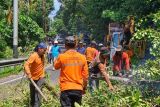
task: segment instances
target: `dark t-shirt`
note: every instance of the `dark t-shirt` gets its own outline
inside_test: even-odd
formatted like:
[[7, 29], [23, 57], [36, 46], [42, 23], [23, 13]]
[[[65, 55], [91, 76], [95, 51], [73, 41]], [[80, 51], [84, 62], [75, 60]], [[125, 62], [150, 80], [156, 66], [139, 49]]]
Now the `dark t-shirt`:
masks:
[[100, 57], [100, 53], [99, 52], [97, 56], [93, 61], [92, 63], [91, 61], [90, 67], [91, 65], [90, 71], [91, 73], [98, 74], [100, 71], [99, 65], [100, 63], [104, 64], [106, 62]]

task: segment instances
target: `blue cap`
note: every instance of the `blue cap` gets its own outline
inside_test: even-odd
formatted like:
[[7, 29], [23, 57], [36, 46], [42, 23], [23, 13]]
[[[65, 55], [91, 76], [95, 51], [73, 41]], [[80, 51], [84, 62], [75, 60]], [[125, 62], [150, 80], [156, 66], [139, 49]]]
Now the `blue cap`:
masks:
[[42, 43], [39, 43], [38, 48], [47, 48], [47, 46], [44, 42], [40, 42]]

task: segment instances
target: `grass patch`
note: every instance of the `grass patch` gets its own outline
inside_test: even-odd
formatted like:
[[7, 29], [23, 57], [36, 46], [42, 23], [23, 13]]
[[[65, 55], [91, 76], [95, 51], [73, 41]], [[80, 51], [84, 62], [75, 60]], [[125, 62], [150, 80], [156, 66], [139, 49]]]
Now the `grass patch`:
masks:
[[22, 71], [23, 67], [21, 65], [17, 65], [17, 66], [6, 67], [1, 69], [0, 72], [0, 78], [5, 77], [10, 75], [17, 74]]

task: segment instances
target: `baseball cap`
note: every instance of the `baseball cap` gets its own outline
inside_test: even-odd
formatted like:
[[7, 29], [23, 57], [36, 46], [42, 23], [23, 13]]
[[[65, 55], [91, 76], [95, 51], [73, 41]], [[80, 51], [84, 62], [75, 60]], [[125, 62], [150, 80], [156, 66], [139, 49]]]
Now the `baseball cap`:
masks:
[[69, 36], [65, 38], [65, 44], [70, 47], [74, 47], [76, 45], [76, 41], [74, 37], [73, 36]]
[[47, 46], [44, 42], [40, 42], [42, 43], [39, 43], [38, 48], [47, 48]]

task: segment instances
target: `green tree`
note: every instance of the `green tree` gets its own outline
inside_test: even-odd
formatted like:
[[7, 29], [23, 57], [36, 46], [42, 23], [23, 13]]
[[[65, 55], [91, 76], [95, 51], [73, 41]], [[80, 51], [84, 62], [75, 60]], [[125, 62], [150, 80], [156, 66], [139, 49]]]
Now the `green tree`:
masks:
[[160, 1], [158, 0], [140, 0], [142, 1], [136, 0], [100, 0], [102, 1], [96, 0], [62, 0], [62, 2], [63, 6], [61, 10], [62, 18], [67, 29], [67, 30], [72, 31], [73, 27], [74, 28], [76, 32], [80, 31], [79, 29], [87, 30], [87, 31], [91, 32], [97, 36], [98, 35], [103, 35], [107, 33], [107, 31], [108, 23], [113, 21], [118, 22], [122, 22], [128, 19], [126, 18], [131, 15], [134, 15], [136, 20], [145, 16], [153, 12], [153, 13], [157, 11], [159, 9], [160, 5]]
[[160, 51], [160, 31], [159, 33], [160, 27], [160, 11], [156, 12], [158, 13], [152, 13], [143, 18], [139, 20], [139, 23], [137, 23], [137, 32], [135, 34], [133, 39], [144, 39], [144, 37], [147, 41], [151, 42], [152, 46], [150, 49], [151, 54], [159, 58], [160, 58], [160, 53], [159, 55]]
[[[18, 37], [19, 35], [18, 41], [19, 46], [23, 48], [37, 43], [37, 42], [42, 41], [45, 36], [44, 31], [42, 28], [42, 13], [43, 15], [42, 6], [42, 0], [34, 0], [24, 1], [20, 0], [19, 3], [19, 20]], [[1, 0], [0, 3], [0, 12], [1, 10], [0, 17], [0, 35], [1, 43], [0, 45], [2, 49], [1, 52], [1, 53], [5, 53], [4, 52], [6, 47], [8, 49], [7, 45], [8, 46], [11, 48], [12, 48], [13, 30], [12, 22], [13, 18], [13, 12], [12, 14], [13, 8], [13, 4], [12, 0]], [[46, 3], [45, 10], [46, 8], [45, 17], [47, 21], [48, 19], [48, 15], [52, 8], [53, 1], [51, 0], [47, 0]], [[0, 57], [6, 57], [4, 56], [6, 55], [2, 54]]]
[[48, 31], [48, 35], [52, 37], [53, 36], [57, 35], [59, 33], [66, 33], [67, 31], [64, 24], [63, 20], [59, 18], [55, 18], [53, 22], [51, 24], [51, 28], [49, 32]]

